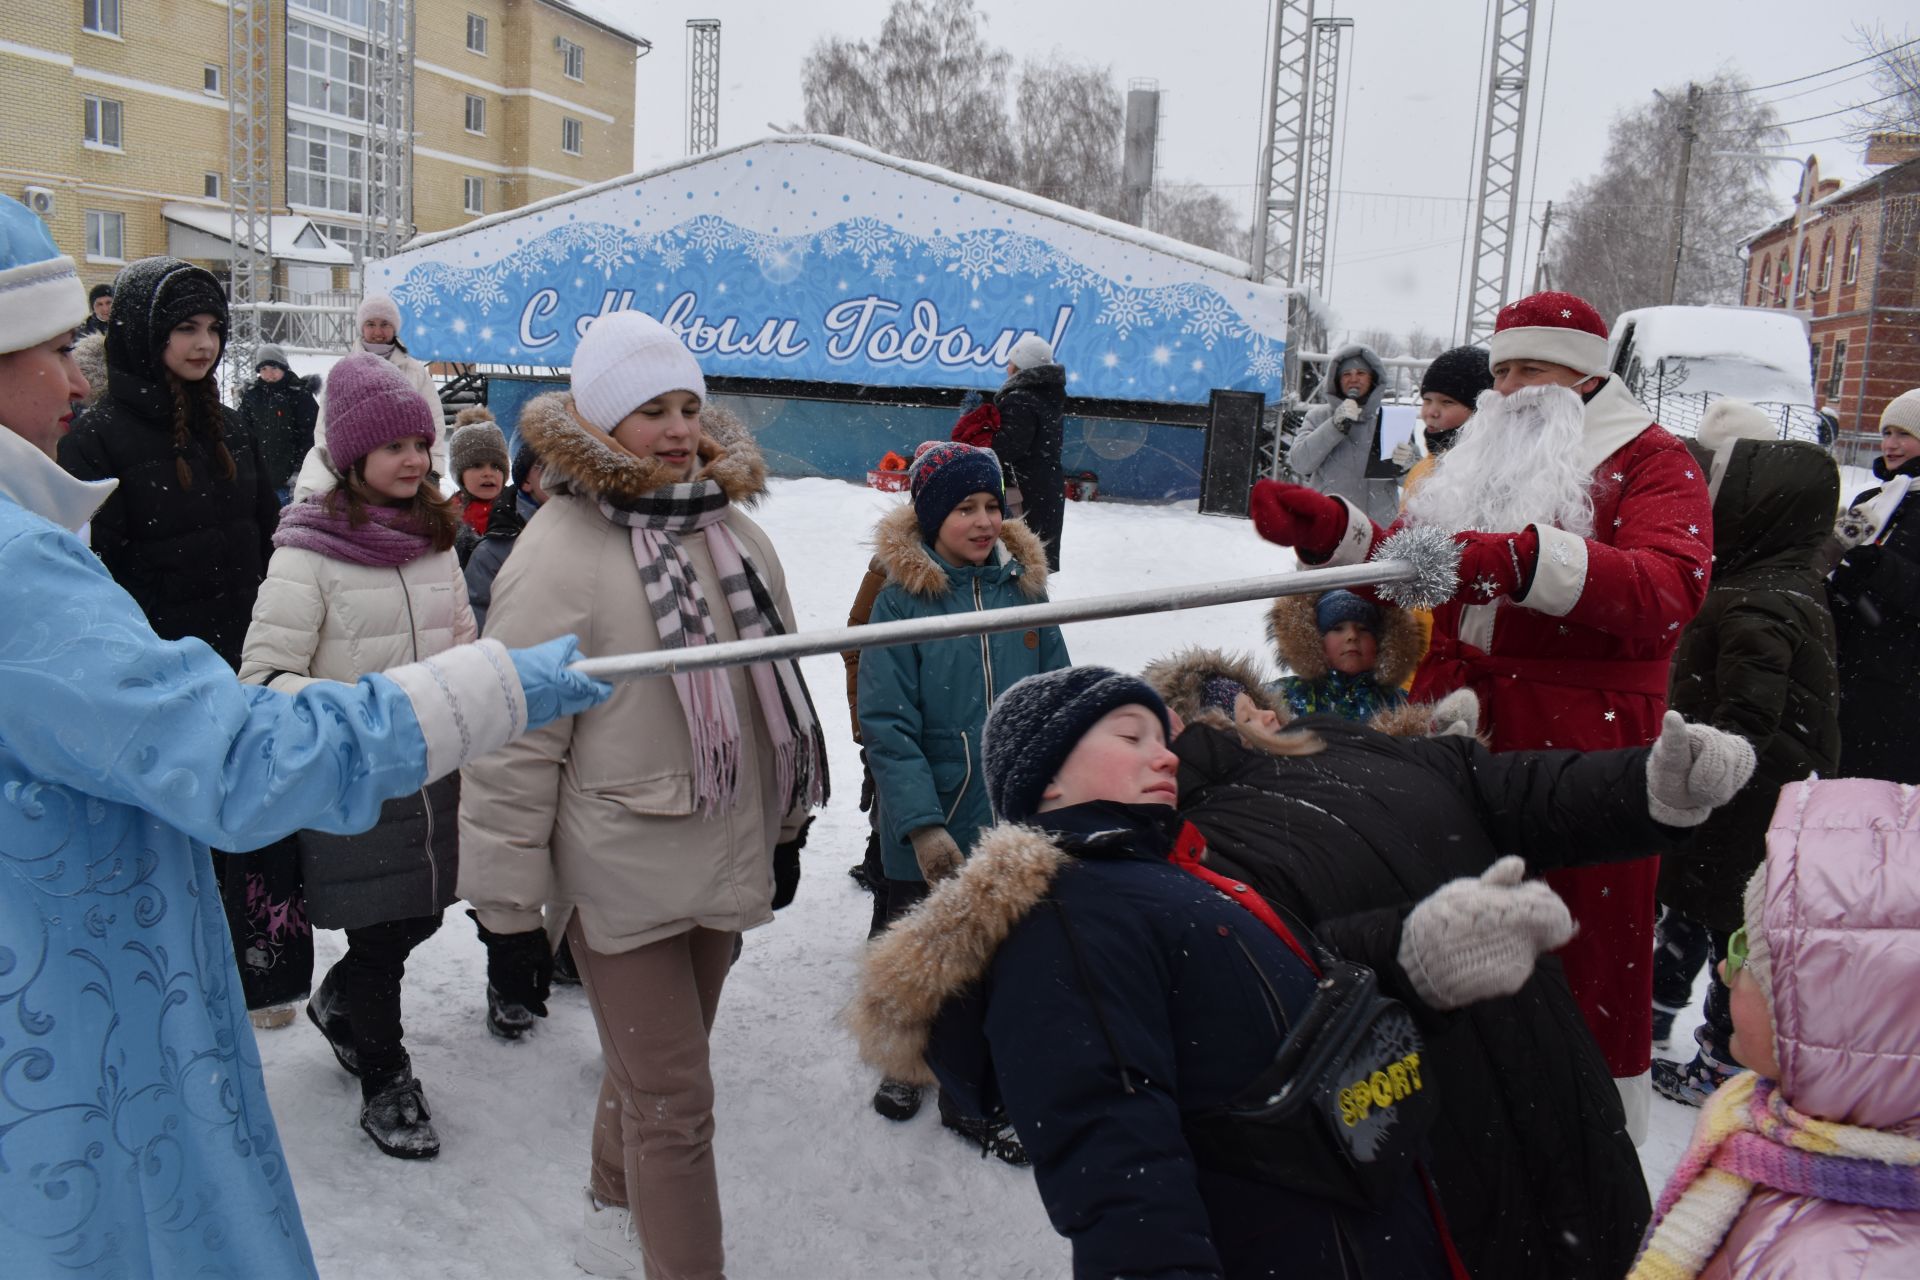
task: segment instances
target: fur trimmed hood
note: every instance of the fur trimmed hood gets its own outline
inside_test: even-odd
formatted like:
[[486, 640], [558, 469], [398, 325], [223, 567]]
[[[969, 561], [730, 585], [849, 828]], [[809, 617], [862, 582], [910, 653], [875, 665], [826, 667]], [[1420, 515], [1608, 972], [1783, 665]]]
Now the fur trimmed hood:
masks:
[[[655, 460], [634, 455], [576, 413], [570, 392], [552, 392], [532, 399], [521, 410], [517, 428], [521, 438], [533, 447], [545, 466], [543, 486], [553, 493], [569, 492], [592, 498], [604, 497], [617, 505], [623, 500], [638, 499], [672, 481]], [[696, 447], [700, 465], [695, 478], [715, 480], [732, 504], [749, 508], [766, 492], [766, 465], [756, 446], [742, 437], [724, 448], [703, 432]]]
[[1212, 679], [1223, 677], [1238, 683], [1260, 708], [1276, 713], [1284, 720], [1289, 716], [1285, 704], [1275, 699], [1268, 688], [1269, 679], [1252, 655], [1191, 646], [1151, 662], [1141, 670], [1141, 676], [1162, 698], [1170, 710], [1189, 722], [1200, 720], [1209, 710], [1204, 701], [1204, 685]]
[[[909, 594], [922, 598], [937, 598], [951, 589], [950, 575], [922, 538], [914, 507], [905, 504], [882, 517], [874, 531], [875, 560], [890, 580], [899, 583]], [[1016, 579], [1021, 593], [1034, 602], [1044, 599], [1049, 568], [1044, 543], [1019, 519], [1005, 521], [995, 553], [998, 563], [1016, 562], [1020, 571]]]
[[[1278, 598], [1270, 608], [1267, 631], [1279, 662], [1294, 675], [1309, 681], [1318, 681], [1329, 674], [1315, 613], [1323, 592]], [[1379, 685], [1389, 687], [1399, 686], [1413, 673], [1424, 653], [1425, 645], [1418, 622], [1408, 611], [1383, 602], [1376, 602], [1382, 616], [1374, 677]]]
[[928, 898], [867, 946], [855, 995], [842, 1017], [854, 1036], [862, 1059], [892, 1079], [925, 1086], [936, 1083], [924, 1057], [932, 1027], [945, 1002], [984, 976], [1010, 931], [1046, 896], [1069, 857], [1045, 832], [1009, 823], [988, 830], [957, 874], [936, 887]]

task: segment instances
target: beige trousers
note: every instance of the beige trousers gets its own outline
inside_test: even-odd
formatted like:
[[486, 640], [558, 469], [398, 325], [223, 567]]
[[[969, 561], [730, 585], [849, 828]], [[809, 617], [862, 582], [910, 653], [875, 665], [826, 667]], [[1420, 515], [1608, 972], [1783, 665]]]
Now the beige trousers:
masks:
[[602, 1043], [605, 1069], [592, 1136], [591, 1191], [603, 1204], [628, 1206], [644, 1256], [648, 1280], [723, 1280], [724, 1255], [721, 1214], [712, 1146], [714, 1090], [709, 1064], [709, 1035], [737, 935], [699, 928], [631, 951], [609, 955], [589, 949], [576, 916], [566, 930]]

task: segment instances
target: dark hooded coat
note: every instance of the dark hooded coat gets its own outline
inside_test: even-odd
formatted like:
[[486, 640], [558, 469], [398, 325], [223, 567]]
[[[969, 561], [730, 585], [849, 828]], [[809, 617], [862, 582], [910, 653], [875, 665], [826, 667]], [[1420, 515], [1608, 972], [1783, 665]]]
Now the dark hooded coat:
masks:
[[1739, 440], [1703, 462], [1712, 478], [1715, 561], [1711, 588], [1700, 612], [1684, 631], [1673, 665], [1668, 707], [1689, 719], [1746, 737], [1758, 755], [1754, 777], [1741, 792], [1697, 829], [1690, 847], [1662, 858], [1659, 886], [1660, 901], [1717, 933], [1731, 933], [1744, 923], [1743, 895], [1747, 881], [1766, 855], [1765, 840], [1781, 786], [1815, 773], [1830, 777], [1842, 761], [1835, 631], [1814, 557], [1831, 531], [1839, 497], [1838, 471], [1827, 452], [1808, 443]]
[[[220, 405], [216, 421], [193, 420], [184, 442], [176, 442], [174, 399], [160, 355], [176, 322], [215, 306], [223, 323], [225, 310], [218, 284], [208, 272], [175, 259], [155, 258], [129, 265], [116, 281], [116, 305], [107, 344], [109, 383], [106, 397], [80, 417], [57, 451], [62, 467], [83, 480], [117, 478], [120, 483], [91, 523], [91, 545], [116, 581], [137, 601], [162, 639], [202, 638], [237, 670], [256, 595], [269, 559], [280, 507], [258, 444], [232, 411]], [[233, 461], [234, 475], [226, 478], [218, 450], [222, 442]], [[176, 459], [185, 464], [193, 484], [181, 487]]]
[[1006, 487], [1021, 490], [1024, 522], [1044, 543], [1050, 571], [1058, 571], [1065, 502], [1062, 458], [1066, 388], [1066, 370], [1055, 362], [1013, 373], [994, 398], [1001, 422], [992, 446], [1001, 464]]
[[[1833, 575], [1830, 594], [1837, 639], [1842, 766], [1846, 774], [1920, 785], [1920, 652], [1920, 498], [1910, 493], [1886, 522], [1874, 546], [1853, 548]], [[1910, 461], [1894, 473], [1877, 458], [1872, 466], [1876, 476], [1887, 482], [1897, 474], [1910, 476], [1920, 485], [1920, 458]], [[1869, 502], [1880, 493], [1878, 487], [1854, 497], [1852, 506]]]
[[1191, 723], [1176, 741], [1182, 814], [1207, 837], [1209, 865], [1243, 879], [1306, 923], [1337, 954], [1375, 969], [1384, 988], [1420, 1016], [1443, 1111], [1431, 1135], [1432, 1173], [1456, 1242], [1473, 1276], [1616, 1280], [1630, 1265], [1651, 1210], [1616, 1088], [1554, 956], [1545, 956], [1517, 994], [1442, 1014], [1423, 1003], [1398, 962], [1402, 924], [1411, 907], [1452, 879], [1481, 874], [1505, 853], [1525, 856], [1533, 873], [1670, 845], [1677, 835], [1648, 816], [1643, 747], [1584, 754], [1554, 751], [1494, 754], [1469, 737], [1394, 738], [1336, 717], [1316, 714], [1287, 726], [1312, 730], [1325, 745], [1318, 753], [1284, 757], [1252, 746], [1222, 721]]
[[279, 381], [271, 383], [256, 378], [243, 394], [238, 414], [245, 428], [257, 439], [270, 484], [276, 489], [289, 489], [313, 440], [319, 409], [313, 382], [287, 370]]

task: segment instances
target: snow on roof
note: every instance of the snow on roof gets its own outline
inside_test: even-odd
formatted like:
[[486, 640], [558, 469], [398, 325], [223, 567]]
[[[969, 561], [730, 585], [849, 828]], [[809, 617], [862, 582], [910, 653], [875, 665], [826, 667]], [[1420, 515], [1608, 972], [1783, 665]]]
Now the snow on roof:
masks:
[[[349, 251], [325, 238], [305, 215], [277, 214], [270, 217], [270, 253], [272, 258], [328, 265], [351, 265], [353, 259]], [[165, 220], [214, 237], [230, 245], [232, 240], [232, 215], [231, 210], [184, 202], [168, 202], [161, 208]]]
[[473, 220], [446, 231], [417, 236], [406, 244], [407, 253], [448, 238], [559, 207], [604, 192], [638, 184], [750, 150], [765, 148], [802, 147], [830, 150], [943, 185], [947, 187], [1187, 261], [1243, 279], [1252, 277], [1248, 262], [1017, 189], [964, 175], [935, 165], [901, 159], [846, 138], [820, 134], [787, 134], [772, 136], [690, 157]]
[[564, 11], [573, 11], [576, 15], [605, 28], [638, 44], [651, 48], [651, 42], [637, 32], [626, 20], [635, 7], [630, 0], [542, 0], [546, 4]]

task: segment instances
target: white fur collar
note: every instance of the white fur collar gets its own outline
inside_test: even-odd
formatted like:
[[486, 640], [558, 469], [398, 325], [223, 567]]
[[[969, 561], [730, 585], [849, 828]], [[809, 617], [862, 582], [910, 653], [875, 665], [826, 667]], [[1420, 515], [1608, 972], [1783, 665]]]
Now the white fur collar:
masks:
[[119, 484], [119, 480], [83, 481], [66, 472], [56, 462], [13, 431], [0, 426], [0, 492], [21, 506], [77, 534]]
[[1653, 417], [1625, 388], [1617, 376], [1609, 375], [1607, 380], [1585, 407], [1581, 451], [1581, 464], [1586, 471], [1597, 470], [1602, 463], [1653, 424]]

